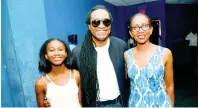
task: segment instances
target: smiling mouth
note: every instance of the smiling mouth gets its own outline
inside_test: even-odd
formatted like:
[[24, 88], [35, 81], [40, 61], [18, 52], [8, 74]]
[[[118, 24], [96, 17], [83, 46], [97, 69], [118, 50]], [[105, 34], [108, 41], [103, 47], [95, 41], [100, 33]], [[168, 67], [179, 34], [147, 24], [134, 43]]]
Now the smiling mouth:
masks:
[[103, 35], [107, 34], [107, 31], [103, 30], [104, 31], [97, 31], [96, 34]]
[[141, 39], [145, 38], [145, 35], [138, 35], [138, 38]]
[[61, 57], [55, 57], [54, 60], [58, 61], [62, 59]]
[[107, 31], [108, 30], [98, 30], [97, 32], [103, 33]]

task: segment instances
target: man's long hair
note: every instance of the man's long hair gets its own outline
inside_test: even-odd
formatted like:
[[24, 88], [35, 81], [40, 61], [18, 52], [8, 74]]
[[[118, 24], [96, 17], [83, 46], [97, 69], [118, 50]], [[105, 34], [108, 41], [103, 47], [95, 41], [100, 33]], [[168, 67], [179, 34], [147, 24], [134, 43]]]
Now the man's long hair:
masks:
[[[88, 30], [84, 41], [82, 45], [80, 56], [80, 68], [81, 82], [81, 86], [82, 96], [83, 106], [93, 106], [93, 104], [97, 101], [99, 101], [99, 85], [97, 75], [97, 53], [93, 45], [92, 36], [92, 34], [90, 30]], [[93, 7], [88, 14], [86, 20], [86, 24], [90, 24], [91, 14], [94, 11], [98, 9], [103, 9], [107, 11], [108, 12], [111, 19], [111, 21], [113, 21], [112, 17], [110, 13], [105, 7], [101, 5], [96, 5], [98, 6]]]
[[93, 102], [95, 102], [98, 96], [97, 95], [97, 91], [98, 93], [99, 86], [97, 78], [97, 54], [93, 45], [92, 40], [92, 35], [90, 31], [88, 31], [86, 35], [85, 40], [82, 45], [82, 47], [80, 55], [80, 68], [81, 80], [82, 96], [82, 100], [84, 101], [86, 101], [82, 103], [86, 105], [84, 106], [88, 106]]

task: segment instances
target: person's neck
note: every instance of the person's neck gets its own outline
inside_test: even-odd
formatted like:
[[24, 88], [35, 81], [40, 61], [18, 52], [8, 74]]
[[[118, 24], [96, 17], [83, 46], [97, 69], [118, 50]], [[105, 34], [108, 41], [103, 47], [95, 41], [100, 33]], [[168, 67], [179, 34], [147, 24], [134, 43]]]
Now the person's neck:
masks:
[[106, 45], [109, 38], [109, 36], [107, 39], [103, 41], [99, 41], [94, 38], [92, 38], [94, 46], [97, 47], [102, 47]]
[[153, 44], [149, 41], [145, 42], [147, 43], [141, 44], [137, 44], [136, 50], [142, 52], [146, 52], [148, 49], [149, 51], [149, 49], [152, 45]]
[[69, 70], [63, 63], [62, 65], [58, 66], [53, 66], [52, 64], [52, 68], [51, 72], [54, 74], [63, 74]]

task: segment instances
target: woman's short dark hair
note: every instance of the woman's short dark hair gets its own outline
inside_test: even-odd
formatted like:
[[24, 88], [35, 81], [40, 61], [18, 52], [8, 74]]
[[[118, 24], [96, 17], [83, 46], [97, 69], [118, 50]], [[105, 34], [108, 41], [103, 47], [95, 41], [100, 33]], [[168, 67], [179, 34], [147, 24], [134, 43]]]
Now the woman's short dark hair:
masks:
[[92, 12], [99, 9], [103, 9], [107, 11], [109, 15], [111, 22], [113, 22], [113, 19], [111, 14], [105, 6], [101, 5], [97, 5], [91, 9], [88, 14], [86, 18], [86, 24], [90, 24], [91, 14]]
[[71, 51], [68, 45], [63, 41], [57, 38], [51, 38], [49, 39], [41, 46], [39, 54], [39, 61], [38, 65], [39, 64], [38, 68], [40, 72], [48, 73], [50, 72], [52, 68], [52, 64], [45, 58], [45, 54], [47, 53], [46, 48], [47, 50], [47, 45], [52, 41], [56, 40], [59, 41], [64, 44], [65, 50], [67, 54], [67, 56], [64, 62], [65, 66], [70, 69], [76, 69], [76, 63], [75, 63], [73, 58], [72, 55]]
[[146, 17], [148, 19], [149, 23], [150, 24], [151, 24], [150, 17], [147, 15], [143, 13], [137, 13], [133, 15], [130, 19], [128, 23], [128, 25], [129, 23], [128, 28], [131, 29], [131, 25], [130, 25], [133, 19], [137, 16], [142, 15]]

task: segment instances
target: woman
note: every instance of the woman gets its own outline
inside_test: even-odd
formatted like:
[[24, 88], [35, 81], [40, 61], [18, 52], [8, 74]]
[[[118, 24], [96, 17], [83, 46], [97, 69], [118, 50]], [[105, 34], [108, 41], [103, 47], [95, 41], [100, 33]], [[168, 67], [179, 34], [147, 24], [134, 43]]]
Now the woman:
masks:
[[152, 44], [149, 40], [151, 33], [152, 35], [153, 28], [150, 22], [150, 18], [145, 14], [139, 13], [130, 18], [130, 28], [129, 32], [131, 36], [136, 40], [137, 46], [131, 49], [127, 50], [124, 54], [126, 66], [126, 76], [128, 76], [130, 80], [130, 91], [131, 91], [128, 103], [129, 107], [170, 107], [174, 106], [174, 92], [173, 71], [173, 61], [172, 54], [170, 50], [157, 45]]
[[52, 107], [58, 107], [56, 108], [62, 107], [66, 108], [75, 107], [81, 107], [81, 99], [80, 80], [80, 76], [78, 71], [74, 69], [75, 67], [74, 63], [72, 59], [71, 52], [68, 46], [61, 40], [53, 38], [51, 38], [46, 41], [42, 46], [40, 50], [39, 57], [40, 55], [39, 66], [39, 71], [45, 73], [41, 78], [37, 79], [35, 86], [36, 97], [37, 101], [38, 107], [44, 107], [44, 103], [45, 97], [46, 97]]

